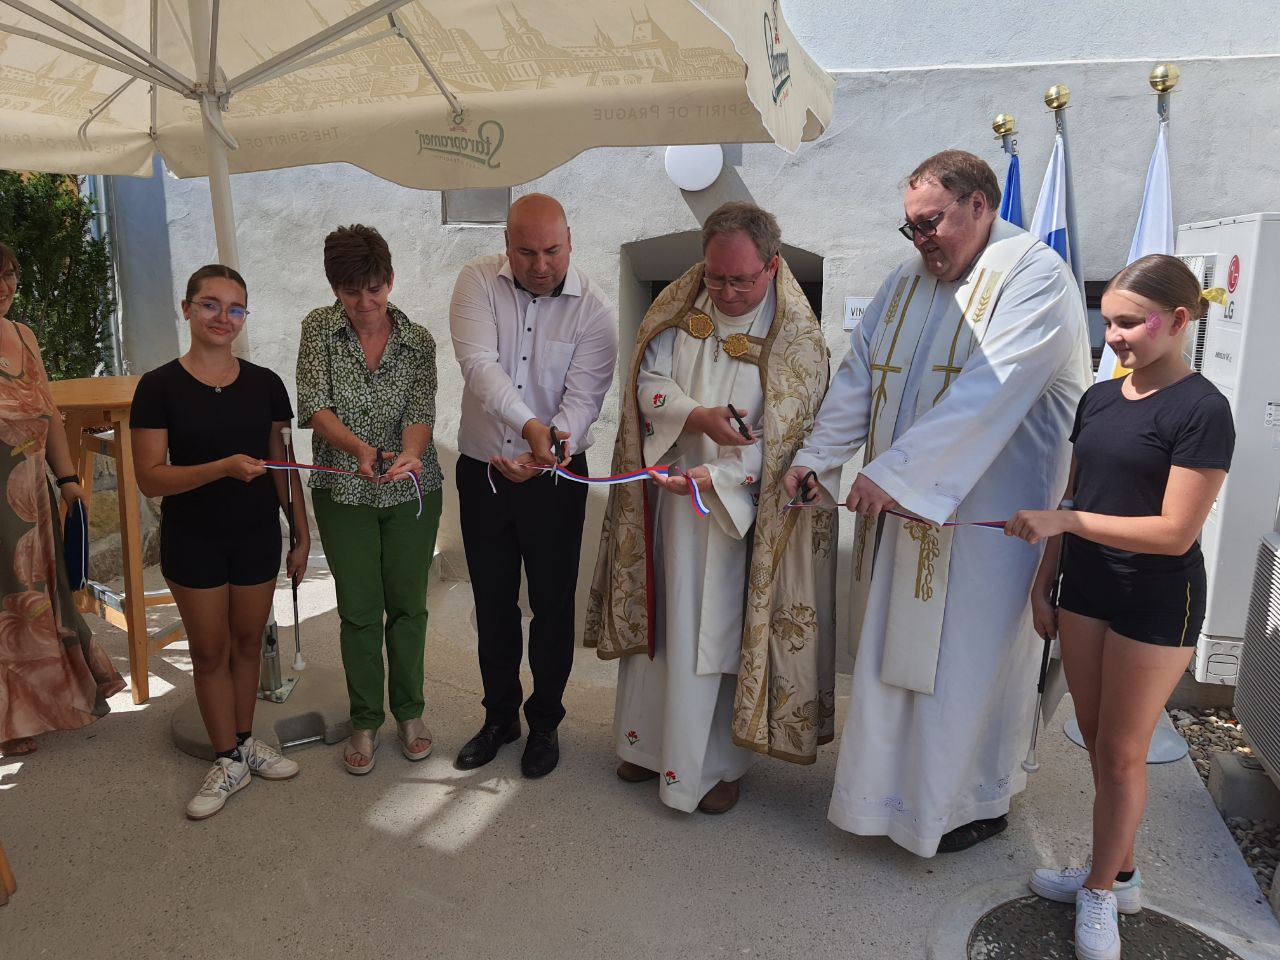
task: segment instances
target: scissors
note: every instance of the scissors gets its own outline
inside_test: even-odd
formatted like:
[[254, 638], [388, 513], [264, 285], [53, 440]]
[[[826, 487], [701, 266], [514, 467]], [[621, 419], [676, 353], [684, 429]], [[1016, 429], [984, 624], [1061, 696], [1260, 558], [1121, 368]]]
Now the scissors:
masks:
[[385, 477], [386, 469], [386, 462], [384, 458], [384, 449], [378, 446], [376, 449], [374, 466], [375, 478], [380, 481]]
[[[784, 506], [788, 508], [806, 506], [814, 502], [818, 496], [817, 488], [818, 484], [816, 472], [810, 469], [803, 476], [798, 484], [796, 495]], [[812, 480], [815, 488], [810, 492], [808, 483]]]
[[751, 441], [752, 437], [750, 429], [747, 426], [742, 416], [734, 407], [732, 403], [728, 403], [727, 407], [732, 417], [736, 421], [738, 431], [745, 440]]
[[553, 474], [553, 484], [558, 485], [558, 468], [563, 463], [565, 456], [565, 444], [563, 439], [559, 438], [557, 430], [553, 423], [548, 426], [549, 431], [551, 448], [555, 461], [556, 470]]

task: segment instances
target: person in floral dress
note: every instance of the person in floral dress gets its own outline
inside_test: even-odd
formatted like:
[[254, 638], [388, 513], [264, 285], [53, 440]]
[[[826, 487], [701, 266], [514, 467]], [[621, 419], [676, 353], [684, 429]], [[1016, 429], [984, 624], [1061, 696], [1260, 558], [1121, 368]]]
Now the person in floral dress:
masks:
[[52, 468], [63, 500], [69, 505], [85, 496], [73, 466], [58, 410], [50, 394], [47, 377], [33, 331], [8, 319], [18, 284], [19, 266], [14, 250], [0, 242], [0, 442], [8, 455], [0, 457], [0, 484], [5, 492], [0, 507], [0, 754], [8, 757], [27, 755], [36, 750], [35, 736], [48, 731], [81, 729], [110, 711], [106, 700], [126, 685], [74, 606], [65, 567], [56, 504], [47, 473]]

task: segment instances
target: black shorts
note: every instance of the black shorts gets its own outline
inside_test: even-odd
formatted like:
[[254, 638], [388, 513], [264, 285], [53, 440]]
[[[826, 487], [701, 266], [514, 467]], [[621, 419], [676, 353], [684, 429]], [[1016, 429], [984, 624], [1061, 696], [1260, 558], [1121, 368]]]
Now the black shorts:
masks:
[[1114, 561], [1086, 546], [1073, 545], [1069, 540], [1063, 559], [1063, 572], [1059, 600], [1060, 608], [1081, 616], [1104, 621], [1117, 634], [1150, 644], [1174, 647], [1195, 646], [1204, 620], [1207, 592], [1206, 578], [1202, 557], [1183, 570], [1145, 570]]
[[166, 579], [181, 586], [196, 589], [214, 588], [226, 584], [250, 586], [277, 579], [281, 566], [282, 542], [278, 521], [241, 525], [211, 534], [205, 531], [191, 531], [183, 529], [183, 525], [161, 520], [161, 568]]

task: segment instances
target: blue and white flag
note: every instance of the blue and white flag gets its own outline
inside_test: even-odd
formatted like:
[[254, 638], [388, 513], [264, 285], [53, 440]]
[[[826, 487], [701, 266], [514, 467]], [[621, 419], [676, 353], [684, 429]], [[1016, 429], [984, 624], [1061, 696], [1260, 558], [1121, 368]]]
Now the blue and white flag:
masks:
[[1019, 227], [1024, 227], [1021, 192], [1019, 156], [1013, 152], [1010, 156], [1007, 176], [1003, 192], [999, 216], [1003, 219]]
[[1041, 189], [1029, 231], [1059, 253], [1078, 278], [1079, 274], [1078, 265], [1072, 262], [1068, 229], [1068, 190], [1066, 178], [1065, 148], [1062, 135], [1058, 133]]
[[[1175, 237], [1167, 139], [1167, 121], [1161, 120], [1158, 126], [1158, 136], [1148, 168], [1141, 207], [1127, 260], [1128, 264], [1148, 254], [1173, 254], [1175, 250]], [[1104, 345], [1096, 380], [1101, 381], [1125, 376], [1129, 371], [1120, 365], [1111, 347]]]

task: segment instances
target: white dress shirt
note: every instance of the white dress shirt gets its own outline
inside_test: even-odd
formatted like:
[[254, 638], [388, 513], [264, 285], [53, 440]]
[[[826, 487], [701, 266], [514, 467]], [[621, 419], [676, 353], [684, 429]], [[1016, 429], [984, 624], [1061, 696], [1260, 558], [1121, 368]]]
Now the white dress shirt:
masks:
[[465, 382], [457, 447], [461, 454], [484, 461], [495, 455], [515, 457], [529, 449], [520, 432], [531, 418], [569, 433], [573, 453], [584, 452], [593, 442], [591, 430], [613, 378], [617, 355], [618, 330], [615, 309], [585, 273], [570, 265], [559, 295], [536, 296], [516, 286], [506, 255], [500, 254], [478, 258], [463, 266], [456, 283], [450, 307], [451, 337]]

